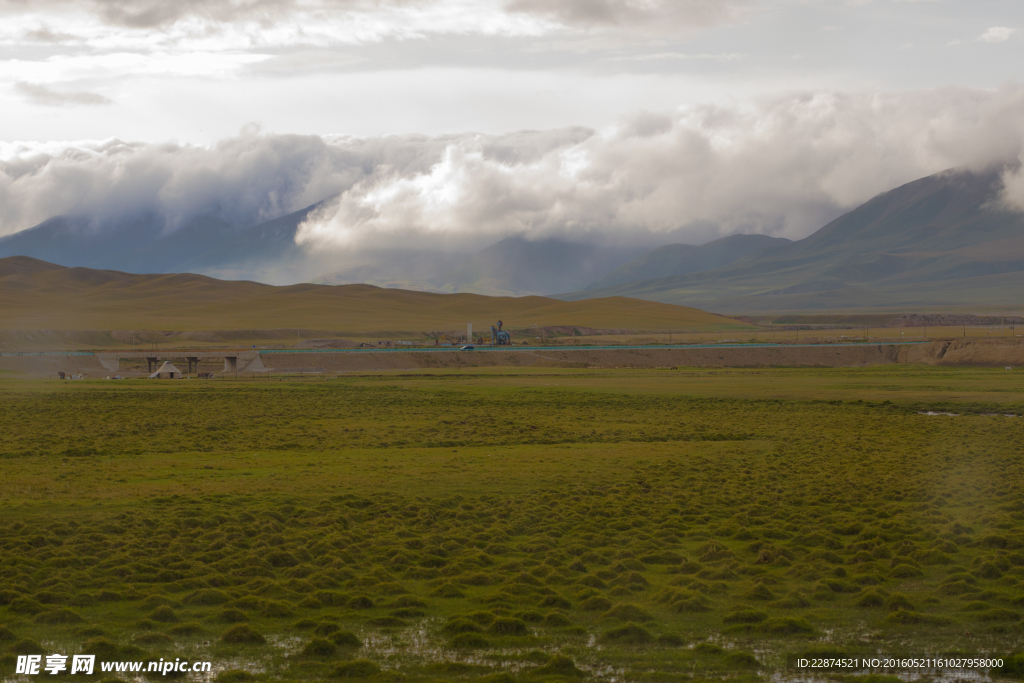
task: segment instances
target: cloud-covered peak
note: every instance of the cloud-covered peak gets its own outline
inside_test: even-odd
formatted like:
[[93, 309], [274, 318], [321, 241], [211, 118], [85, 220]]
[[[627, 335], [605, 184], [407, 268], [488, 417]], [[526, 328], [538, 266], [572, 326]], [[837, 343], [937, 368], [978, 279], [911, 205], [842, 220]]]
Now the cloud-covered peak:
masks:
[[993, 91], [953, 89], [863, 95], [817, 92], [768, 97], [734, 105], [704, 104], [667, 112], [640, 112], [603, 129], [569, 128], [503, 134], [401, 135], [362, 137], [266, 134], [253, 127], [213, 145], [126, 143], [8, 144], [0, 148], [0, 234], [22, 230], [55, 215], [90, 216], [99, 230], [135, 215], [161, 216], [163, 229], [172, 231], [195, 216], [213, 216], [243, 227], [330, 199], [301, 226], [299, 241], [311, 247], [354, 250], [423, 244], [492, 242], [510, 234], [616, 243], [680, 241], [699, 242], [740, 231], [796, 238], [805, 236], [842, 212], [891, 187], [946, 169], [1018, 168], [1024, 144], [1024, 86]]

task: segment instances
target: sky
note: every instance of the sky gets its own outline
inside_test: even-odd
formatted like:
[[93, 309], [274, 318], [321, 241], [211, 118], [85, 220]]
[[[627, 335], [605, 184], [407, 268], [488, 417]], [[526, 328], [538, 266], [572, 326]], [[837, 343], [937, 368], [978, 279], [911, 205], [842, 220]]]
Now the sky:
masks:
[[161, 216], [160, 230], [172, 230], [193, 215], [215, 214], [237, 224], [254, 224], [329, 198], [300, 233], [300, 241], [348, 250], [456, 235], [493, 238], [514, 234], [622, 241], [703, 241], [740, 231], [799, 238], [879, 192], [943, 169], [1005, 167], [1008, 202], [1024, 202], [1024, 181], [1019, 171], [1024, 137], [1024, 4], [1017, 0], [63, 0], [0, 0], [0, 235], [17, 232], [55, 215], [92, 215], [100, 224], [137, 211]]

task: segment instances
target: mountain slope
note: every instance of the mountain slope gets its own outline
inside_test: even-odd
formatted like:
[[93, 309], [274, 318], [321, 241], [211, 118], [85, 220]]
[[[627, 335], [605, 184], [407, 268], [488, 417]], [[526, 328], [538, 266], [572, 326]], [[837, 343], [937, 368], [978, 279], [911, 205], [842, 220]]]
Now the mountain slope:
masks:
[[[25, 255], [64, 265], [78, 265], [102, 268], [120, 267], [129, 270], [142, 269], [152, 273], [164, 270], [183, 255], [183, 248], [193, 233], [204, 238], [191, 247], [208, 248], [211, 239], [218, 243], [227, 237], [225, 230], [233, 232], [234, 228], [224, 223], [213, 225], [216, 219], [208, 220], [200, 219], [181, 228], [180, 233], [163, 234], [162, 222], [151, 216], [143, 215], [126, 220], [108, 221], [94, 220], [83, 217], [58, 216], [26, 230], [0, 238], [0, 257], [19, 255]], [[166, 240], [168, 249], [154, 251], [153, 247]]]
[[626, 264], [587, 286], [587, 290], [600, 289], [639, 281], [716, 269], [734, 262], [751, 253], [767, 248], [790, 243], [788, 239], [756, 234], [738, 234], [721, 238], [702, 245], [671, 244], [660, 247]]
[[727, 266], [709, 271], [660, 278], [560, 296], [565, 300], [615, 295], [697, 306], [725, 312], [787, 311], [804, 309], [895, 308], [907, 309], [1021, 306], [1017, 289], [1024, 281], [1024, 214], [999, 206], [1000, 174], [995, 172], [980, 174], [948, 171], [913, 182], [880, 195], [800, 241], [748, 255]]
[[504, 239], [478, 252], [462, 267], [455, 272], [452, 281], [445, 286], [446, 291], [495, 291], [531, 293], [551, 293], [576, 289], [617, 268], [636, 256], [643, 249], [627, 247], [605, 247], [556, 239], [530, 240], [517, 236]]
[[251, 278], [269, 269], [293, 267], [305, 258], [305, 253], [294, 241], [298, 226], [319, 203], [282, 217], [244, 229], [212, 216], [198, 216], [173, 231], [165, 230], [162, 219], [145, 215], [119, 221], [102, 221], [79, 217], [55, 217], [27, 230], [0, 238], [0, 258], [21, 255], [67, 266], [112, 269], [136, 273], [205, 272]]
[[360, 254], [361, 263], [337, 271], [339, 259], [352, 257], [328, 250], [308, 249], [294, 243], [299, 226], [322, 202], [278, 218], [243, 229], [211, 216], [201, 216], [168, 233], [158, 217], [141, 216], [128, 220], [103, 222], [82, 217], [55, 217], [27, 230], [0, 238], [0, 257], [22, 255], [71, 267], [87, 267], [139, 273], [195, 272], [225, 279], [249, 279], [270, 283], [307, 282], [314, 273], [328, 271], [314, 280], [329, 284], [362, 283], [437, 292], [473, 292], [491, 295], [528, 295], [570, 291], [586, 285], [646, 251], [635, 247], [608, 247], [551, 239], [532, 241], [518, 236], [506, 238], [476, 253], [432, 252], [394, 248], [385, 252]]
[[318, 277], [316, 281], [334, 284], [360, 283], [442, 292], [472, 292], [495, 296], [541, 295], [578, 289], [627, 262], [647, 250], [639, 247], [608, 247], [556, 239], [531, 240], [513, 235], [472, 254], [429, 253], [394, 250], [380, 255], [359, 266]]
[[307, 250], [294, 242], [299, 226], [311, 212], [320, 207], [324, 202], [318, 202], [290, 214], [243, 229], [235, 231], [228, 240], [176, 263], [168, 272], [197, 272], [224, 279], [248, 279], [272, 283], [301, 281], [307, 279], [310, 270], [316, 270], [310, 261], [317, 261]]

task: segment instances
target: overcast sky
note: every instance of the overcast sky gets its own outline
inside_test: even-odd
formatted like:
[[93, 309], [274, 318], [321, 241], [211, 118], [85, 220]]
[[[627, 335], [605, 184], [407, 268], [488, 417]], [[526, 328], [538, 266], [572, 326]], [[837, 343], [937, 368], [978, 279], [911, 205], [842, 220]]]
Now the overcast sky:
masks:
[[[696, 241], [739, 230], [799, 237], [879, 191], [950, 166], [977, 167], [1020, 160], [1024, 115], [1024, 2], [1017, 0], [54, 0], [0, 0], [0, 235], [22, 229], [57, 213], [108, 213], [154, 206], [174, 220], [204, 210], [242, 223], [268, 218], [337, 193], [337, 205], [306, 230], [306, 237], [350, 244], [361, 236], [473, 229], [534, 234], [667, 232], [690, 226]], [[149, 182], [131, 176], [144, 166]]]

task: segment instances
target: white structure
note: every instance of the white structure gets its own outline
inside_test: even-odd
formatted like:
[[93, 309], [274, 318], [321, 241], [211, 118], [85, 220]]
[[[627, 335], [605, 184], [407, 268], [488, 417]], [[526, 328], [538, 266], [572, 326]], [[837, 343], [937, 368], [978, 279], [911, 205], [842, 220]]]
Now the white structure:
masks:
[[169, 361], [165, 361], [156, 371], [149, 376], [149, 379], [158, 379], [162, 378], [177, 379], [182, 379], [182, 373]]

